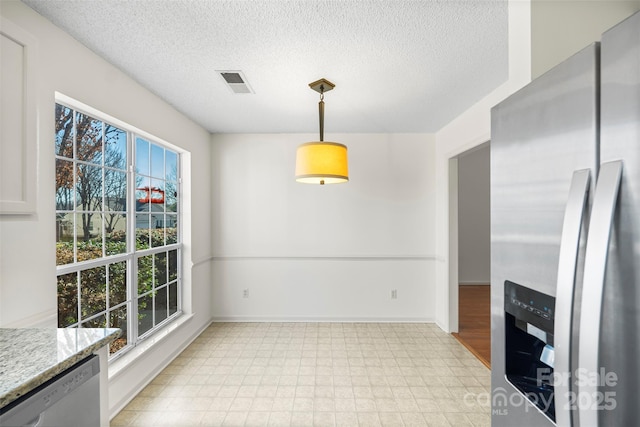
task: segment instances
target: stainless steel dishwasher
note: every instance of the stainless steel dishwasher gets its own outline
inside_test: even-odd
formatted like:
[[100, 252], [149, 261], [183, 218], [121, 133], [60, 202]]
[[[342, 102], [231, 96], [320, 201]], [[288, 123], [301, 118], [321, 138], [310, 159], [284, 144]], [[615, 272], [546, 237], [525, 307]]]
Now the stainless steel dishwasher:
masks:
[[23, 426], [52, 427], [100, 427], [100, 392], [99, 377], [100, 365], [98, 355], [93, 355], [78, 363], [0, 410], [0, 426], [5, 427]]

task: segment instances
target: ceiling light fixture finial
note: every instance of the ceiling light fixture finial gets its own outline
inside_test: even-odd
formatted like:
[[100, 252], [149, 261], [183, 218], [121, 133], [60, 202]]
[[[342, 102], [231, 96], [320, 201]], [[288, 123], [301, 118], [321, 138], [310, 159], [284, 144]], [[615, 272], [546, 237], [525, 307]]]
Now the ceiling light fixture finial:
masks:
[[309, 84], [310, 88], [320, 93], [319, 112], [319, 132], [320, 140], [301, 144], [297, 149], [296, 162], [296, 181], [303, 183], [320, 184], [320, 185], [345, 182], [349, 181], [348, 174], [347, 147], [342, 144], [334, 142], [324, 142], [324, 93], [333, 89], [336, 85], [325, 79], [321, 79]]

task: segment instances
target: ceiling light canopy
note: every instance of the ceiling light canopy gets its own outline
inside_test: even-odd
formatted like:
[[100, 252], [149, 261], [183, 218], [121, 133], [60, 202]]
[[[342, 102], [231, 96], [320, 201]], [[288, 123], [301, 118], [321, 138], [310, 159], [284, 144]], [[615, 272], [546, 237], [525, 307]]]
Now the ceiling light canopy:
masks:
[[335, 88], [334, 84], [325, 79], [321, 79], [309, 84], [312, 89], [320, 93], [319, 112], [319, 118], [320, 140], [301, 144], [297, 149], [296, 162], [296, 181], [303, 183], [324, 185], [325, 184], [343, 183], [349, 181], [348, 172], [347, 147], [345, 145], [335, 142], [324, 142], [324, 93]]

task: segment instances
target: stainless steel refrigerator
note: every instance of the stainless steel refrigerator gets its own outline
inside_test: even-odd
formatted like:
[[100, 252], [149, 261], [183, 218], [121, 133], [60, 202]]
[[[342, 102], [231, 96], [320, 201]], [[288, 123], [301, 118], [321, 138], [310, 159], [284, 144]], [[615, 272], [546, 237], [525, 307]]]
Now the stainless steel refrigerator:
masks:
[[492, 109], [491, 174], [492, 426], [640, 426], [640, 11], [603, 34], [602, 38], [549, 71]]

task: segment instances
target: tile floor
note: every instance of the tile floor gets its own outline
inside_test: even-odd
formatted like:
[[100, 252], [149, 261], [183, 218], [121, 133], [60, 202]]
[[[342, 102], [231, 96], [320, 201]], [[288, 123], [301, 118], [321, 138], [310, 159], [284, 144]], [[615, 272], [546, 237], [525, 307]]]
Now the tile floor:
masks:
[[208, 328], [111, 421], [111, 426], [429, 426], [490, 426], [490, 409], [487, 402], [490, 385], [490, 371], [453, 338], [432, 324], [324, 323], [215, 323]]

